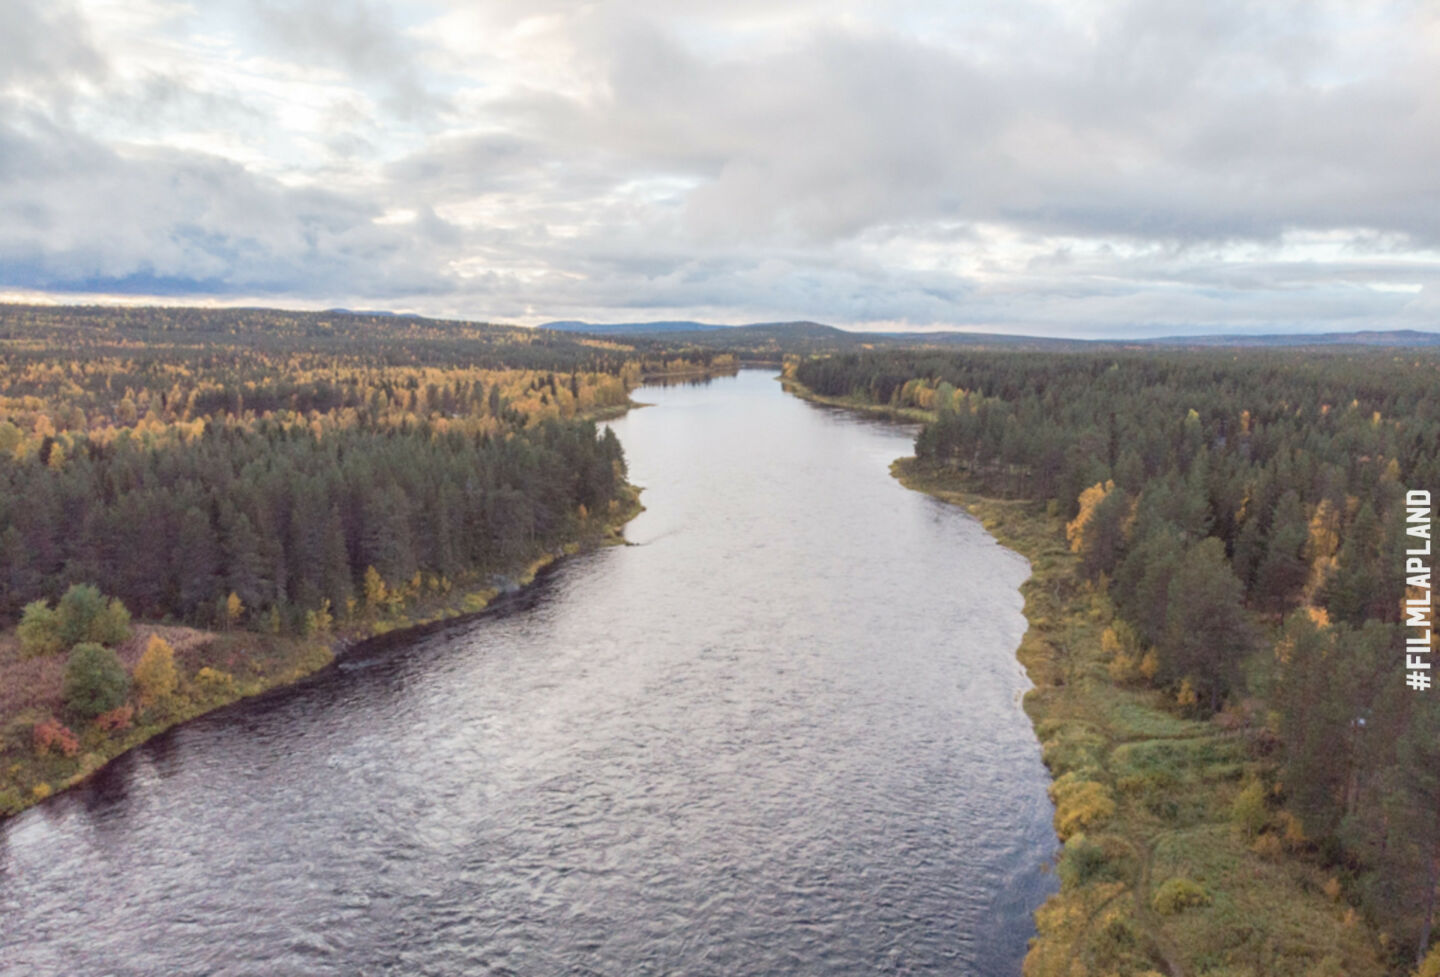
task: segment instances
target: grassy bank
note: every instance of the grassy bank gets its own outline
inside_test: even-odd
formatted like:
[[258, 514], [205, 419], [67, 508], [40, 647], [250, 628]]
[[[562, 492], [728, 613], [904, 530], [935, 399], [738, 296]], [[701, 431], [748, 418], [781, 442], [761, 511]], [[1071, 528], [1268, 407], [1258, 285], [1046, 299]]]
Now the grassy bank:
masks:
[[1067, 844], [1058, 867], [1062, 888], [1035, 915], [1039, 932], [1025, 961], [1024, 977], [1149, 974], [1209, 974], [1230, 977], [1358, 977], [1384, 974], [1372, 935], [1340, 897], [1339, 885], [1288, 849], [1284, 833], [1270, 830], [1264, 802], [1245, 793], [1264, 763], [1263, 732], [1177, 717], [1162, 693], [1115, 681], [1104, 635], [1114, 616], [1105, 596], [1080, 581], [1076, 558], [1064, 544], [1063, 522], [1036, 503], [993, 499], [968, 491], [959, 472], [923, 470], [907, 458], [892, 469], [904, 485], [966, 508], [1003, 544], [1029, 558], [1033, 574], [1022, 587], [1029, 626], [1017, 655], [1036, 686], [1024, 700], [1052, 775], [1056, 831]]
[[[1171, 699], [1150, 688], [1105, 636], [1116, 615], [1103, 592], [1085, 583], [1065, 542], [1063, 521], [1040, 503], [983, 496], [956, 469], [925, 469], [904, 458], [891, 469], [902, 484], [968, 510], [1002, 543], [1029, 559], [1033, 573], [1022, 588], [1029, 627], [1016, 654], [1036, 687], [1023, 700], [1052, 774], [1056, 832], [1066, 844], [1057, 869], [1062, 888], [1035, 913], [1038, 933], [1024, 962], [1024, 977], [1107, 977], [1209, 975], [1216, 977], [1375, 977], [1386, 973], [1374, 935], [1345, 900], [1340, 885], [1300, 854], [1304, 841], [1258, 789], [1272, 743], [1262, 723], [1231, 713], [1203, 722], [1177, 716]], [[930, 421], [929, 413], [819, 397], [795, 382], [786, 388], [805, 399], [910, 421]]]
[[638, 489], [629, 486], [608, 511], [588, 517], [561, 549], [542, 553], [509, 574], [442, 585], [423, 580], [391, 597], [383, 608], [360, 613], [306, 637], [240, 631], [213, 632], [155, 623], [137, 623], [130, 638], [115, 649], [123, 665], [132, 673], [152, 636], [162, 638], [173, 648], [178, 685], [165, 702], [135, 709], [123, 722], [91, 723], [75, 727], [73, 748], [37, 747], [34, 726], [63, 713], [62, 688], [65, 655], [23, 658], [15, 631], [0, 634], [0, 817], [7, 817], [88, 779], [111, 760], [176, 725], [242, 699], [294, 683], [330, 665], [353, 646], [383, 634], [394, 636], [480, 613], [500, 594], [530, 584], [542, 569], [564, 556], [602, 546], [623, 543], [623, 526], [642, 510]]
[[934, 412], [911, 408], [902, 408], [876, 404], [858, 397], [831, 397], [818, 394], [791, 376], [782, 376], [781, 380], [784, 390], [810, 402], [862, 412], [913, 423], [927, 423], [935, 418]]

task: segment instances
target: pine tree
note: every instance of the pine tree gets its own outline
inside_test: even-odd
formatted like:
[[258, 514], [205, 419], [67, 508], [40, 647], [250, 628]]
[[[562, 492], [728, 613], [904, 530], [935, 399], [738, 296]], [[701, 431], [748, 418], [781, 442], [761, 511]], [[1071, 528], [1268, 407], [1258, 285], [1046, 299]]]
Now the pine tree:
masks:
[[1239, 682], [1239, 664], [1253, 647], [1253, 631], [1243, 609], [1243, 590], [1226, 561], [1221, 541], [1211, 538], [1190, 546], [1179, 560], [1168, 588], [1166, 626], [1160, 650], [1161, 679], [1173, 682], [1188, 677], [1200, 696], [1208, 700], [1210, 712], [1218, 711], [1221, 699]]

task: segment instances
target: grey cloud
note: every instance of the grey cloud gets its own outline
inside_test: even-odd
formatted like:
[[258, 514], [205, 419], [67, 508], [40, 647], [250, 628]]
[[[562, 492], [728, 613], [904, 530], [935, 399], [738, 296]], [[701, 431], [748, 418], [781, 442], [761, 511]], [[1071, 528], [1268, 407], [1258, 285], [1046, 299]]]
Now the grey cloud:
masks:
[[[721, 319], [821, 318], [845, 324], [884, 320], [1035, 331], [1141, 332], [1434, 323], [1439, 304], [1440, 189], [1440, 92], [1434, 84], [1436, 54], [1418, 38], [1419, 7], [1385, 7], [1380, 50], [1358, 52], [1345, 27], [1368, 8], [1357, 0], [1290, 0], [1268, 5], [1141, 0], [1107, 6], [1091, 24], [1068, 23], [1042, 4], [998, 4], [982, 17], [956, 5], [850, 5], [847, 19], [798, 0], [674, 6], [651, 0], [596, 4], [565, 0], [487, 9], [501, 27], [542, 14], [525, 29], [545, 36], [589, 89], [525, 88], [498, 74], [504, 55], [467, 67], [454, 53], [435, 58], [399, 27], [400, 7], [236, 0], [264, 54], [340, 68], [351, 91], [287, 145], [322, 146], [321, 157], [274, 164], [324, 191], [279, 183], [225, 159], [159, 148], [120, 151], [60, 118], [0, 102], [0, 274], [10, 286], [136, 290], [159, 287], [223, 294], [345, 297], [463, 315], [612, 318], [633, 310]], [[202, 91], [181, 72], [157, 72], [136, 89], [95, 101], [113, 115], [146, 114], [158, 139], [221, 117], [263, 135], [275, 110], [241, 92]], [[105, 70], [86, 45], [37, 53], [0, 82], [34, 87]], [[1297, 232], [1342, 231], [1351, 246], [1337, 257], [1291, 261], [1286, 242]], [[414, 212], [408, 223], [374, 222], [389, 210]], [[1419, 294], [1369, 286], [1424, 286]]]
[[10, 86], [21, 85], [54, 96], [64, 93], [78, 80], [96, 81], [104, 77], [107, 68], [106, 61], [91, 41], [86, 23], [68, 0], [4, 0], [0, 5], [0, 93]]
[[449, 101], [426, 86], [422, 69], [423, 51], [400, 31], [386, 7], [363, 0], [339, 4], [321, 0], [252, 0], [253, 24], [256, 33], [277, 50], [304, 63], [319, 63], [343, 69], [360, 88], [379, 85], [388, 108], [404, 118], [446, 110]]
[[130, 133], [138, 131], [164, 133], [175, 127], [186, 127], [201, 119], [209, 127], [261, 131], [268, 122], [263, 112], [237, 95], [203, 90], [185, 76], [152, 71], [135, 83], [125, 88], [110, 86], [105, 97], [107, 115], [111, 118], [124, 120]]
[[375, 208], [323, 190], [284, 187], [216, 157], [163, 150], [123, 156], [100, 144], [42, 120], [31, 118], [24, 123], [0, 125], [0, 146], [5, 162], [0, 185], [0, 277], [5, 285], [72, 291], [124, 290], [125, 282], [165, 282], [169, 288], [194, 292], [303, 294], [307, 292], [364, 295], [422, 294], [450, 286], [433, 269], [433, 245], [445, 242], [431, 216], [416, 232], [374, 225]]
[[[497, 106], [561, 146], [597, 145], [646, 166], [668, 169], [703, 181], [690, 200], [695, 232], [751, 243], [789, 234], [831, 241], [878, 225], [920, 217], [1008, 221], [1054, 232], [1207, 239], [1270, 237], [1287, 228], [1377, 227], [1432, 241], [1440, 234], [1440, 186], [1433, 163], [1440, 148], [1440, 89], [1400, 70], [1371, 79], [1320, 84], [1325, 48], [1312, 40], [1290, 46], [1291, 34], [1313, 33], [1304, 5], [1288, 8], [1289, 16], [1252, 23], [1251, 6], [1217, 6], [1132, 4], [1132, 15], [1102, 26], [1098, 43], [1074, 37], [1069, 60], [1043, 72], [1028, 64], [971, 65], [963, 54], [909, 37], [823, 30], [796, 50], [750, 59], [707, 62], [652, 25], [586, 23], [575, 43], [608, 70], [609, 94], [599, 105], [561, 105], [551, 96]], [[1290, 64], [1273, 84], [1246, 73], [1270, 51], [1286, 51]]]

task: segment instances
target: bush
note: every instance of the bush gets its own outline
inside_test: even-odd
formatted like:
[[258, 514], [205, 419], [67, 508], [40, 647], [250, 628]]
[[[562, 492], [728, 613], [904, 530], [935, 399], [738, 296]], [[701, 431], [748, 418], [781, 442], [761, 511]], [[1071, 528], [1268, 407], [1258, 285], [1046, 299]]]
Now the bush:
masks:
[[1210, 901], [1209, 894], [1200, 885], [1185, 877], [1170, 878], [1158, 888], [1152, 902], [1153, 908], [1162, 915], [1174, 915], [1190, 907], [1209, 905]]
[[99, 729], [107, 731], [121, 731], [129, 728], [134, 716], [134, 706], [126, 704], [113, 709], [109, 710], [97, 716], [94, 721], [95, 726]]
[[1051, 788], [1051, 795], [1056, 805], [1055, 822], [1057, 833], [1063, 841], [1085, 829], [1109, 820], [1115, 813], [1116, 805], [1109, 788], [1098, 782], [1079, 779], [1071, 775], [1066, 775], [1055, 782]]
[[60, 619], [58, 613], [45, 600], [38, 600], [25, 605], [17, 631], [22, 655], [26, 657], [36, 657], [58, 653], [65, 648], [60, 633]]
[[1094, 881], [1113, 881], [1118, 875], [1116, 867], [1108, 858], [1101, 846], [1089, 840], [1082, 834], [1077, 834], [1065, 843], [1057, 870], [1063, 888], [1069, 889], [1085, 885]]
[[215, 669], [207, 666], [201, 668], [195, 677], [196, 683], [206, 696], [232, 695], [237, 687], [233, 676], [222, 670]]
[[46, 756], [53, 749], [68, 757], [73, 757], [78, 753], [79, 747], [78, 739], [72, 731], [56, 719], [52, 718], [33, 726], [32, 737], [37, 755]]
[[75, 645], [70, 654], [64, 674], [63, 695], [66, 707], [77, 715], [90, 720], [123, 705], [129, 690], [129, 677], [119, 659], [113, 651], [91, 642]]

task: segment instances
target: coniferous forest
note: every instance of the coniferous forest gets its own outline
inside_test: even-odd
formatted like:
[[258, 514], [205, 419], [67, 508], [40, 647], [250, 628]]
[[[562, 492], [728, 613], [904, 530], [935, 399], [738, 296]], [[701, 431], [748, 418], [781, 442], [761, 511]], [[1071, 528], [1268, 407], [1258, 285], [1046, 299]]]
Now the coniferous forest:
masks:
[[[1440, 356], [1413, 351], [1138, 351], [1113, 349], [1091, 354], [898, 352], [835, 356], [792, 363], [789, 375], [821, 396], [929, 413], [916, 442], [917, 462], [930, 471], [952, 472], [982, 495], [1038, 500], [1062, 520], [1083, 581], [1116, 615], [1104, 638], [1107, 677], [1122, 686], [1155, 690], [1177, 716], [1208, 720], [1247, 747], [1224, 776], [1241, 777], [1232, 818], [1260, 852], [1298, 851], [1335, 874], [1336, 898], [1348, 898], [1378, 925], [1399, 966], [1429, 945], [1440, 862], [1440, 711], [1433, 696], [1405, 687], [1405, 550], [1429, 541], [1407, 535], [1406, 490], [1440, 486]], [[1109, 803], [1107, 779], [1086, 759], [1064, 778]], [[1117, 785], [1164, 796], [1175, 786], [1121, 778]]]

